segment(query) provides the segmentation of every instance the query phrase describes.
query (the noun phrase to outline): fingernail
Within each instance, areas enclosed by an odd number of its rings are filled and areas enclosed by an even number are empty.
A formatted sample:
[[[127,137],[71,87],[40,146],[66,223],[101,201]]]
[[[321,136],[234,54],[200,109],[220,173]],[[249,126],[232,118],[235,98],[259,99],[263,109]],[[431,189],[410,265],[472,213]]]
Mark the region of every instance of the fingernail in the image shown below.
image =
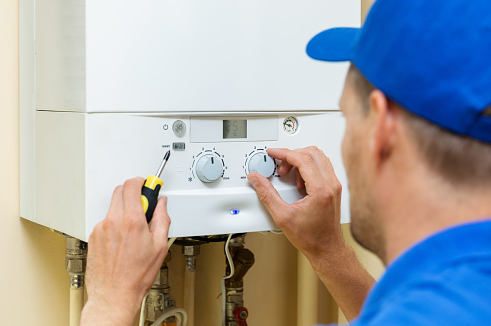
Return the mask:
[[[256,176],[254,175],[249,174],[247,177],[249,181],[253,186],[253,187],[257,187],[256,186],[258,182],[258,180]]]

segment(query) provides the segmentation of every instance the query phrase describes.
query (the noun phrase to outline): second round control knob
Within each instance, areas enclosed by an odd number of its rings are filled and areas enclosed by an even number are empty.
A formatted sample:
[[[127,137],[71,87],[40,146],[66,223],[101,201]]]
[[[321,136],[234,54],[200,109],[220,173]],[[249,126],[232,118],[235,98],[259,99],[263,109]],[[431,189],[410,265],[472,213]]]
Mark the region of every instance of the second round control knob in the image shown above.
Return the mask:
[[[217,156],[213,154],[208,154],[201,156],[198,160],[196,164],[196,172],[199,179],[203,182],[208,183],[213,182],[217,180],[222,176],[223,172],[223,165],[221,159]]]
[[[270,156],[265,153],[256,153],[251,157],[249,161],[248,166],[249,173],[256,172],[262,175],[267,178],[274,174],[275,168],[275,162]]]

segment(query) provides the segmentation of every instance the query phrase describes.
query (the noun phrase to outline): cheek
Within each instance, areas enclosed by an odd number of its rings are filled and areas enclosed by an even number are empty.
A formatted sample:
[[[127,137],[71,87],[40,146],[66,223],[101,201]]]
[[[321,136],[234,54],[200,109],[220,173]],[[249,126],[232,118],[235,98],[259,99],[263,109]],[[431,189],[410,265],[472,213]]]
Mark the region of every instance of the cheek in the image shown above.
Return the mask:
[[[355,183],[358,180],[356,180],[362,172],[363,164],[359,163],[364,162],[363,155],[364,155],[362,146],[363,141],[362,136],[359,132],[359,130],[353,126],[347,125],[342,142],[341,148],[342,152],[342,156],[343,162],[348,179],[348,185]]]
[[[349,162],[351,154],[353,142],[352,141],[353,134],[348,124],[347,123],[346,128],[343,137],[341,147],[343,163],[347,171],[349,164]]]

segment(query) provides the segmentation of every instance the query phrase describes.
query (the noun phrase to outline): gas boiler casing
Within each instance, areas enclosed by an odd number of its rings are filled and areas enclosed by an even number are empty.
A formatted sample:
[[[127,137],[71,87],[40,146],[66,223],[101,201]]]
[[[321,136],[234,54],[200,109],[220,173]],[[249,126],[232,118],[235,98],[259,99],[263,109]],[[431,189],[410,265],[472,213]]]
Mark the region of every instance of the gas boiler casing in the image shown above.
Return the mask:
[[[156,170],[165,153],[174,143],[185,146],[185,150],[173,150],[161,177],[164,183],[160,194],[168,196],[168,211],[172,220],[170,236],[186,236],[261,231],[277,228],[246,178],[249,159],[256,153],[263,153],[268,147],[282,147],[297,148],[306,144],[319,146],[330,158],[343,186],[346,182],[340,155],[340,144],[344,126],[341,114],[337,112],[311,114],[297,113],[300,129],[294,136],[284,133],[282,122],[291,113],[262,116],[230,117],[225,118],[269,120],[275,122],[277,141],[250,141],[192,142],[191,138],[192,126],[203,121],[220,121],[224,116],[165,116],[103,113],[97,114],[84,114],[37,112],[38,127],[36,137],[36,147],[41,154],[36,155],[37,193],[37,223],[51,226],[82,239],[87,239],[96,223],[103,219],[107,212],[114,188],[127,179],[136,176],[144,177]],[[223,174],[216,182],[204,183],[198,179],[195,168],[197,160],[208,153],[220,157],[224,166]],[[294,171],[280,178],[276,172],[270,179],[284,200],[291,203],[301,198],[303,194],[295,186]],[[182,137],[177,137],[169,128],[165,130],[163,126],[171,126],[177,119],[183,121],[191,130]],[[348,221],[348,196],[344,196],[342,206],[343,223]],[[234,210],[240,213],[231,214]]]
[[[305,53],[305,45],[313,35],[331,26],[359,26],[360,2],[353,0],[334,1],[312,0],[288,2],[278,0],[237,2],[224,1],[127,1],[124,6],[114,0],[92,1],[32,0],[20,0],[20,18],[21,196],[21,216],[86,241],[95,224],[103,219],[108,209],[113,189],[126,179],[155,173],[165,152],[171,148],[172,154],[162,176],[164,183],[161,194],[169,197],[168,208],[172,220],[170,236],[184,236],[259,231],[277,228],[245,177],[249,155],[274,147],[296,148],[315,145],[329,155],[343,185],[347,189],[339,148],[344,126],[337,104],[347,68],[347,64],[322,64],[309,59]],[[224,173],[215,182],[203,183],[196,176],[196,159],[208,151],[223,159]],[[219,123],[226,119],[245,119],[252,122],[248,136],[242,139],[217,139],[222,130],[206,129],[207,123]],[[302,197],[295,187],[294,174],[279,178],[275,172],[270,179],[287,203]],[[283,122],[289,115],[298,119],[298,131],[291,135],[283,131]],[[349,221],[346,190],[342,207],[342,221]],[[172,128],[178,119],[186,125],[183,134],[177,135]],[[173,150],[174,143],[185,146],[184,150]],[[268,127],[258,134],[262,121]]]

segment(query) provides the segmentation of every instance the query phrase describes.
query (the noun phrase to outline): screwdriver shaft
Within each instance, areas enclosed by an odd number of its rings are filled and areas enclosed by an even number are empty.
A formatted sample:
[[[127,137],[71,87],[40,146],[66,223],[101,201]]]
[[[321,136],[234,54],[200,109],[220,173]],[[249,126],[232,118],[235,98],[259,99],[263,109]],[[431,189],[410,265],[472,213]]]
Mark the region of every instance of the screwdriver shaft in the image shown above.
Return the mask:
[[[159,178],[170,156],[170,150],[168,150],[164,156],[163,160],[156,174],[156,177]]]

